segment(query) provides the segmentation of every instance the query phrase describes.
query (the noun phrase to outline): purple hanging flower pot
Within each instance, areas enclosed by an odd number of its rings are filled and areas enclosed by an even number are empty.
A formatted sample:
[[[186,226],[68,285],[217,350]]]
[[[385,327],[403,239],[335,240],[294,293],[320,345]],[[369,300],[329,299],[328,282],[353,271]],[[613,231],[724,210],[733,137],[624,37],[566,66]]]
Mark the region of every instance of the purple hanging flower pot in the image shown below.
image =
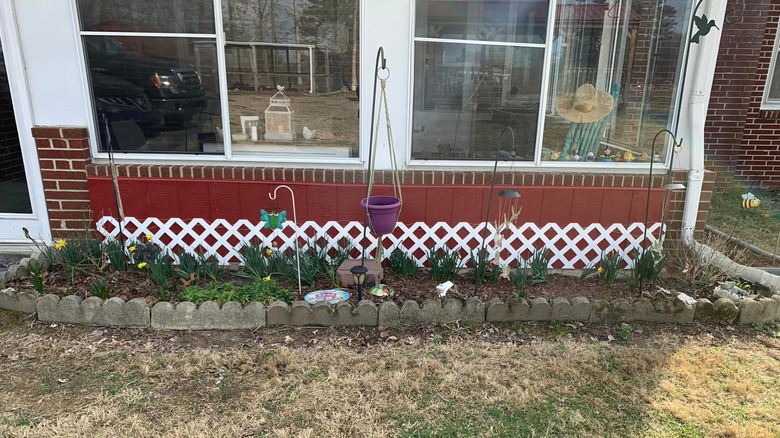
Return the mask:
[[[391,234],[395,227],[401,206],[401,199],[390,196],[371,196],[368,200],[368,209],[367,207],[368,223],[372,232],[377,235],[382,235]],[[361,202],[361,206],[365,211],[366,207],[367,199],[364,198]]]

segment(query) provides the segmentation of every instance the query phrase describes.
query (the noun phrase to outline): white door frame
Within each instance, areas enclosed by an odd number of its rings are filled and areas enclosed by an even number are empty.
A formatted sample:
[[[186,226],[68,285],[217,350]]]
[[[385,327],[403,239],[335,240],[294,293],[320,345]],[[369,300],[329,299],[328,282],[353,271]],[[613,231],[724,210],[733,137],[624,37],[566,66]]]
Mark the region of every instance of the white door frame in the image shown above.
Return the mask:
[[[37,152],[31,130],[34,124],[23,59],[14,10],[13,0],[0,0],[0,41],[2,41],[3,52],[17,127],[33,214],[0,214],[0,251],[21,250],[32,247],[32,243],[23,235],[22,226],[29,230],[30,236],[41,242],[51,242],[51,235],[40,169],[38,162]]]

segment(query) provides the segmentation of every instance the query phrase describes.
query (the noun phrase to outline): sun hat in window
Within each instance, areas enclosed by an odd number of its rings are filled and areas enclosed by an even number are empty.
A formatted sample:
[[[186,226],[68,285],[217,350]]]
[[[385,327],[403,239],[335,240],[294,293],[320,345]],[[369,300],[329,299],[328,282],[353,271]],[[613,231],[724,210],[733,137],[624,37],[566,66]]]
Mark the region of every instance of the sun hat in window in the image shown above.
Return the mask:
[[[570,121],[578,123],[588,123],[597,121],[602,119],[611,113],[614,103],[614,99],[610,94],[603,92],[597,90],[592,84],[586,83],[579,87],[574,93],[559,97],[557,100],[557,112],[564,118]]]

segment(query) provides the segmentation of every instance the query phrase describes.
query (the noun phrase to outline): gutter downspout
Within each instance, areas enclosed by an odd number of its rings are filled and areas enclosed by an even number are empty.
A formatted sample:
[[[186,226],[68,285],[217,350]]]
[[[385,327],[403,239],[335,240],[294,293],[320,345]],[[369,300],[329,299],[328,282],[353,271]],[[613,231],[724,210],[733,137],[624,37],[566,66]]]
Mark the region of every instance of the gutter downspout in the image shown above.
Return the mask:
[[[694,235],[698,214],[704,175],[704,131],[713,80],[715,72],[722,31],[713,28],[709,35],[701,37],[699,44],[690,44],[691,57],[689,55],[688,76],[686,83],[690,84],[690,93],[687,97],[687,104],[682,107],[687,109],[687,129],[681,137],[689,139],[688,143],[689,147],[688,166],[689,170],[682,222],[682,241],[684,245],[691,246],[695,244]],[[727,0],[713,0],[702,6],[702,10],[695,13],[705,14],[709,17],[719,17],[718,24],[723,29]]]
[[[682,222],[682,243],[696,252],[704,259],[717,266],[733,278],[742,278],[753,283],[758,283],[775,291],[780,289],[780,276],[771,274],[759,269],[738,264],[723,254],[704,244],[697,242],[694,238],[704,176],[704,130],[721,37],[727,9],[727,0],[710,0],[699,12],[711,17],[720,17],[716,20],[721,30],[716,34],[717,29],[712,29],[709,35],[702,36],[699,44],[690,44],[690,52],[686,82],[691,84],[691,91],[680,110],[687,109],[682,115],[683,123],[677,125],[688,128],[683,130],[680,137],[688,139],[688,166],[689,170]]]

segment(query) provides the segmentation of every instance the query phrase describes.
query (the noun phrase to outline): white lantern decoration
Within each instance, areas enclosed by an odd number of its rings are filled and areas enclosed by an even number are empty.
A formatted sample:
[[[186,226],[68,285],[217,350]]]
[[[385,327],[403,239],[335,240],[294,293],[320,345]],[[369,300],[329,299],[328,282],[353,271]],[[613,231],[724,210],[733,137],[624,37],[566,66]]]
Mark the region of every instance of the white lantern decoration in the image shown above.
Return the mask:
[[[265,140],[276,140],[291,141],[296,137],[292,127],[292,118],[293,112],[290,107],[290,100],[283,92],[284,87],[277,85],[278,92],[270,98],[270,104],[264,113],[265,117],[265,125],[266,131],[264,135]]]

